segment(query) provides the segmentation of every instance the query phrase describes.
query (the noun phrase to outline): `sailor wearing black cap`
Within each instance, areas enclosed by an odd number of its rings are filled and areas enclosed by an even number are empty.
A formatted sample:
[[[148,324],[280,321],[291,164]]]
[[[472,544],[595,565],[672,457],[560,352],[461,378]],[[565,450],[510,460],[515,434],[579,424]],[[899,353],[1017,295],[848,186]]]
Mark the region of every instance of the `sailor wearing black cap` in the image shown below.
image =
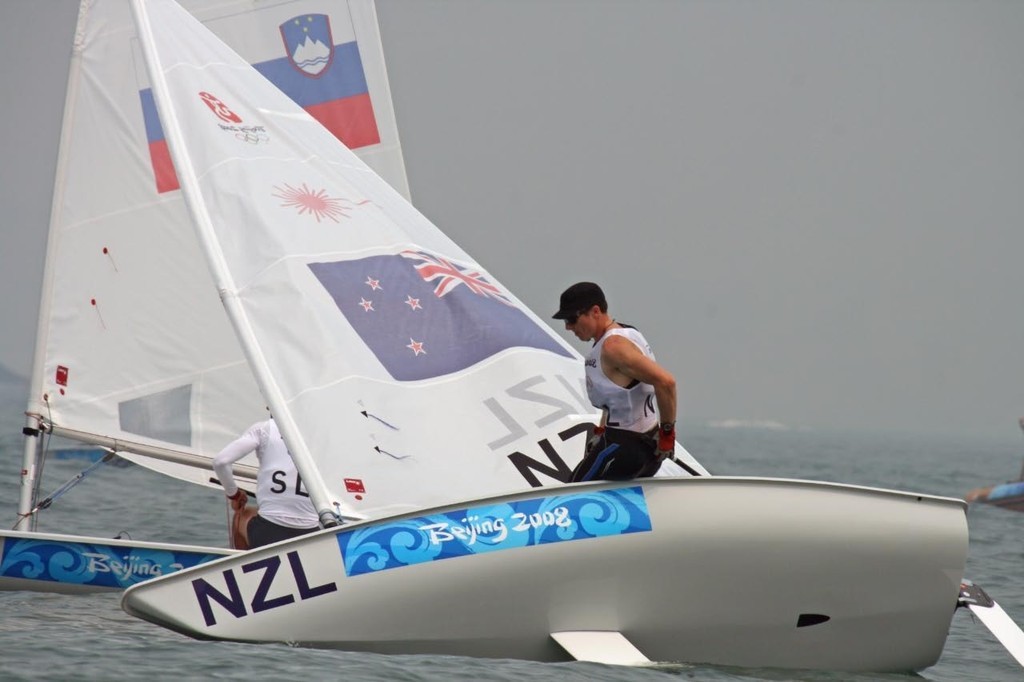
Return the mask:
[[[665,458],[673,458],[675,443],[676,385],[671,373],[657,363],[647,341],[636,328],[616,322],[608,315],[606,298],[598,284],[581,282],[571,286],[562,293],[559,308],[553,317],[562,321],[582,341],[593,341],[593,346],[585,361],[586,385],[590,402],[604,412],[603,417],[588,442],[584,457],[573,473],[572,482],[601,479],[618,480],[654,476]]]

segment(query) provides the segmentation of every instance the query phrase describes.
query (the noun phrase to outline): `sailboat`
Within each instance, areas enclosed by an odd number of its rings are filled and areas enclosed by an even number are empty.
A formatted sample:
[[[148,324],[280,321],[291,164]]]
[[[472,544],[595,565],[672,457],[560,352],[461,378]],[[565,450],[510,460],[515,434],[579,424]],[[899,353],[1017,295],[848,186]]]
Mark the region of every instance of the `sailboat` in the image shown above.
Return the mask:
[[[0,532],[0,588],[74,593],[113,590],[233,553],[226,548],[39,532],[38,513],[51,500],[40,495],[45,440],[52,434],[104,449],[122,459],[193,484],[219,488],[210,466],[212,455],[252,423],[266,417],[266,404],[218,299],[185,208],[127,2],[81,2],[69,78],[26,423],[18,522],[13,530]],[[190,1],[187,8],[330,133],[344,142],[404,197],[408,190],[373,1],[304,0],[268,3],[251,0]],[[257,154],[280,143],[259,126],[218,119],[223,133]],[[298,201],[299,209],[319,200],[299,184],[280,183],[275,201]],[[328,198],[317,218],[332,226],[358,206]],[[244,489],[255,490],[256,461],[253,456],[236,464],[235,474]]]
[[[991,505],[1012,511],[1024,512],[1024,465],[1017,479],[1003,483],[973,489],[966,494],[965,499],[969,504],[977,503]],[[1023,433],[1024,431],[1024,417],[1021,417],[1018,422]]]
[[[963,599],[989,609],[979,593],[961,593],[969,537],[963,500],[831,483],[711,476],[677,443],[675,475],[630,481],[563,484],[596,416],[585,400],[581,357],[483,267],[415,209],[402,195],[172,0],[133,0],[132,7],[149,80],[199,244],[260,393],[270,407],[321,518],[321,531],[145,581],[123,592],[122,607],[130,614],[195,638],[294,644],[370,651],[633,663],[654,660],[771,667],[893,671],[919,670],[938,660],[956,607]],[[257,126],[273,144],[260,149],[238,142],[232,126]]]

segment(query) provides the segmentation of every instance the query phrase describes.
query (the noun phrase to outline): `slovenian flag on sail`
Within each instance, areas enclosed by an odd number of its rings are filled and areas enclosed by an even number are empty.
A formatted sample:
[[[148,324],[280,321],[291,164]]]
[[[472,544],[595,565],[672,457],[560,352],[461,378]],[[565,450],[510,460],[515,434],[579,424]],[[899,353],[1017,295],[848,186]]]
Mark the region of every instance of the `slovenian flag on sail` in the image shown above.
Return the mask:
[[[572,355],[507,298],[503,291],[474,268],[465,267],[441,256],[422,251],[408,250],[399,254],[374,256],[353,260],[309,264],[310,269],[331,296],[349,323],[394,379],[404,381],[432,378],[465,369],[508,348],[523,347],[542,349],[567,357]]]
[[[351,150],[379,143],[380,137],[358,46],[355,40],[335,45],[329,17],[323,14],[304,14],[292,18],[277,27],[284,56],[252,64],[258,71],[309,113]],[[140,96],[149,151],[158,193],[176,190],[179,186],[151,91],[147,88],[140,91]]]

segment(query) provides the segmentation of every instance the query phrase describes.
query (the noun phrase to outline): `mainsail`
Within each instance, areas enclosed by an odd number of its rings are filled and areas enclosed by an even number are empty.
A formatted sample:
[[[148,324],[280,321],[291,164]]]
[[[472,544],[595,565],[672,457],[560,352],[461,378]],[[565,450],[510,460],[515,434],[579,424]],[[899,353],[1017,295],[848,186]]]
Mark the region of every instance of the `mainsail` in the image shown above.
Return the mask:
[[[82,1],[76,30],[53,203],[29,410],[58,434],[106,445],[151,468],[197,483],[210,483],[209,458],[248,425],[266,416],[265,404],[223,310],[187,214],[146,73],[127,0]],[[307,0],[267,3],[249,0],[195,1],[185,3],[194,15],[299,104],[292,105],[318,120],[327,137],[340,136],[401,195],[408,191],[373,3],[369,0]],[[257,155],[279,143],[260,127],[223,122],[223,133]],[[28,455],[22,490],[21,512],[29,508],[35,470]]]
[[[220,293],[277,422],[320,510],[371,517],[565,480],[580,451],[591,409],[583,393],[580,355],[360,159],[224,44],[214,39],[173,2],[135,3],[157,106],[167,130],[171,152]],[[240,129],[258,129],[268,143],[254,146],[238,138]]]

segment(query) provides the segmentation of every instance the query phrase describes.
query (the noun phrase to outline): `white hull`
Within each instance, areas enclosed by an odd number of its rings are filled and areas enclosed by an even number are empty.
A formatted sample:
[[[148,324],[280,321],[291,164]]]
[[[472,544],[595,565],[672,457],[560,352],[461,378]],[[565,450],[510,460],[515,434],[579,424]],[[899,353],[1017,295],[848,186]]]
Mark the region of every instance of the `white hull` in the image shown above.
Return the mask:
[[[152,578],[240,552],[222,548],[147,542],[106,538],[36,532],[0,531],[0,591],[27,590],[41,592],[71,594],[117,591]]]
[[[940,656],[957,601],[967,553],[966,504],[956,500],[834,484],[768,479],[713,477],[585,484],[505,496],[329,530],[146,582],[125,592],[121,606],[131,614],[194,637],[244,641],[287,641],[304,645],[392,653],[427,653],[558,661],[572,658],[550,637],[554,632],[619,631],[650,660],[753,666],[847,670],[905,671],[928,667]],[[435,524],[445,511],[455,523],[507,516],[505,539],[480,527],[461,541]],[[547,526],[526,542],[512,530],[510,516],[547,522],[560,517],[565,528]],[[427,557],[433,550],[421,543],[431,525],[453,557]],[[607,501],[629,492],[637,502],[623,531],[623,509]],[[375,563],[364,553],[379,548]],[[586,539],[572,533],[587,527]]]

